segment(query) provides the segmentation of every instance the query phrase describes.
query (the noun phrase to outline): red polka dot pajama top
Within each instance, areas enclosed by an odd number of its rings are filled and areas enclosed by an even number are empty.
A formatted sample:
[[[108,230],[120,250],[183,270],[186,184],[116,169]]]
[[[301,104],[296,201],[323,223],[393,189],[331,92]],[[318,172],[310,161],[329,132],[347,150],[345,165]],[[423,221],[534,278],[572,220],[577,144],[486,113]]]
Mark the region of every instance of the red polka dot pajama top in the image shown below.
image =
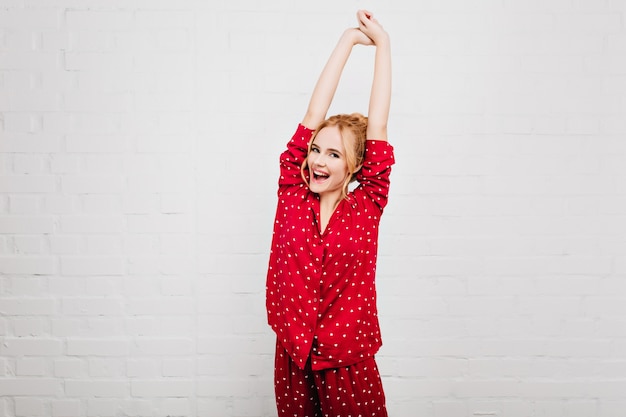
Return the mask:
[[[357,177],[359,185],[340,202],[332,215],[324,232],[320,232],[320,204],[318,195],[311,192],[302,178],[300,168],[307,155],[307,150],[313,131],[300,124],[280,158],[280,172],[277,209],[274,226],[266,285],[266,303],[268,322],[277,335],[277,339],[300,368],[304,368],[310,356],[312,370],[318,370],[351,365],[374,355],[382,344],[377,314],[375,281],[378,229],[382,212],[387,203],[391,168],[394,163],[393,147],[386,141],[367,140],[363,167]]]

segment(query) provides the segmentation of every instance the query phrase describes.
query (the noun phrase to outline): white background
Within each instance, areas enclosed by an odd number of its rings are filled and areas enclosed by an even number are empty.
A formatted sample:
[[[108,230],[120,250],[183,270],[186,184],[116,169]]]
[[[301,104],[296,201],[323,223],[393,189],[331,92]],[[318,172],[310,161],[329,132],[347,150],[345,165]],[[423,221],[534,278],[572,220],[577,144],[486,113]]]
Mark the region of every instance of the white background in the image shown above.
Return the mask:
[[[302,117],[317,76],[344,28],[354,25],[356,9],[369,8],[391,34],[394,88],[389,131],[396,153],[390,198],[381,226],[378,290],[384,345],[378,357],[391,417],[624,417],[626,403],[626,0],[445,0],[387,1],[1,0],[0,17],[0,416],[156,416],[275,417],[272,382],[274,337],[265,323],[264,284],[275,204],[279,154]],[[367,111],[374,48],[358,46],[347,65],[331,112]]]

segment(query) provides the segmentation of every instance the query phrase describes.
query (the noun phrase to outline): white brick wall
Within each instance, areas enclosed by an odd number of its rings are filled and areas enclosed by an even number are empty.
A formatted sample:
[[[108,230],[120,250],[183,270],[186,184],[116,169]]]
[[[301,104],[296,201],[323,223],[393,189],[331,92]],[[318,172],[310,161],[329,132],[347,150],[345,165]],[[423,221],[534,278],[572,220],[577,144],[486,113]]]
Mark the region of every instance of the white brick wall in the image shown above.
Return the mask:
[[[392,417],[624,417],[626,405],[626,0],[452,0],[405,2],[346,2],[115,0],[30,2],[3,0],[0,9],[0,417],[164,416],[275,417],[272,386],[273,336],[265,324],[264,283],[274,209],[278,154],[301,118],[315,80],[341,30],[352,24],[357,8],[373,9],[393,37],[394,86],[389,136],[397,151],[390,202],[382,223],[378,284],[384,345],[378,357]],[[372,48],[357,48],[346,69],[331,112],[365,111],[371,79]]]

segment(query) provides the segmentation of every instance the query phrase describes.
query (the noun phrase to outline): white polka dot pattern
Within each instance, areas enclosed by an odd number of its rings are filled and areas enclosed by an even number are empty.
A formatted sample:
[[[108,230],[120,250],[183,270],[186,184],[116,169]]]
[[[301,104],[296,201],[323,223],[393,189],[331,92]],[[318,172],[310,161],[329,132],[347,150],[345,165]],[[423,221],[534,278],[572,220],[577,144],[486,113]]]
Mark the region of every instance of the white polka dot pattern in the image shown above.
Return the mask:
[[[278,200],[266,285],[266,302],[268,321],[283,346],[296,363],[303,369],[310,355],[313,370],[347,366],[374,355],[382,344],[377,314],[375,282],[378,230],[381,215],[387,201],[391,168],[394,162],[393,147],[385,141],[367,140],[365,162],[358,176],[358,187],[342,200],[331,217],[324,232],[320,233],[319,197],[309,190],[300,173],[300,166],[306,156],[307,146],[313,132],[300,124],[286,149],[281,155]]]
[[[377,365],[375,359],[371,357],[350,366],[313,371],[308,361],[304,369],[300,369],[290,357],[281,345],[277,342],[275,358],[275,371],[274,384],[278,417],[387,417],[386,399]]]

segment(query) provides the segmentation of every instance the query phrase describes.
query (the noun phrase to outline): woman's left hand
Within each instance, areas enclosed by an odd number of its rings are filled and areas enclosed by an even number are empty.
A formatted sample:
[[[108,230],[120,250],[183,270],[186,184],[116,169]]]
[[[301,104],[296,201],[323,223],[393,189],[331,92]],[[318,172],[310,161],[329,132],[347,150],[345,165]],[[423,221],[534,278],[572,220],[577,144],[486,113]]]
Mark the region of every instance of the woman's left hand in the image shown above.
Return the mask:
[[[388,36],[387,32],[383,29],[382,25],[374,18],[372,13],[366,10],[357,10],[357,18],[359,30],[369,37],[375,45],[377,45],[386,40],[388,40]]]

